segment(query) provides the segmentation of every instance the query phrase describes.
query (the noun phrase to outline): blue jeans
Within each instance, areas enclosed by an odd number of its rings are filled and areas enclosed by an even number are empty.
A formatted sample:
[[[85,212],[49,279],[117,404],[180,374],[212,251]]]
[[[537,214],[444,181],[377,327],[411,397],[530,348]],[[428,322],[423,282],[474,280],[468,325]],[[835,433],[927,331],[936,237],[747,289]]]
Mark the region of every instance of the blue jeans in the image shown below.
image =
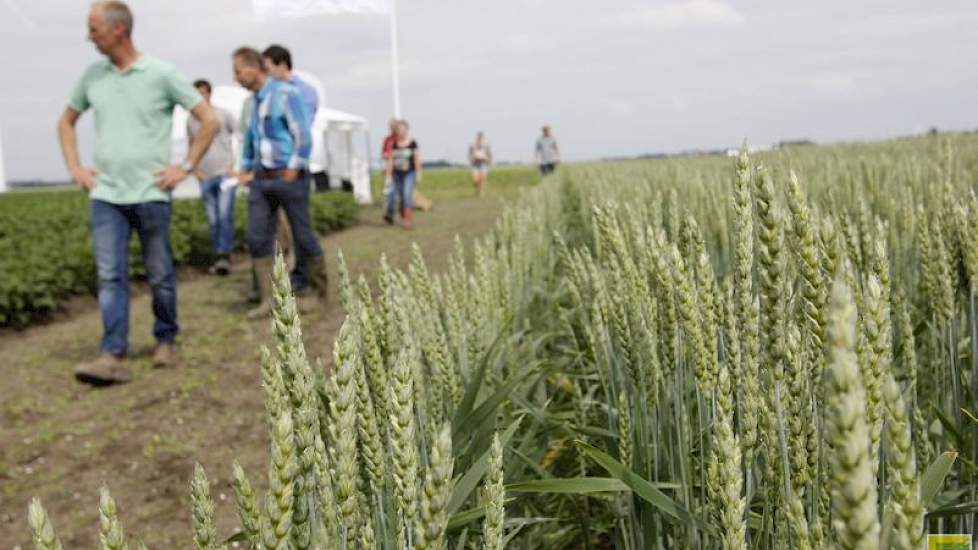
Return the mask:
[[[394,171],[392,175],[392,192],[385,194],[385,212],[390,216],[394,216],[396,203],[400,204],[400,211],[413,208],[412,200],[415,183],[415,173],[413,170],[405,173]]]
[[[323,252],[317,237],[312,227],[309,207],[310,185],[308,173],[303,172],[293,183],[286,183],[279,178],[266,178],[257,176],[249,186],[247,238],[250,253],[253,258],[263,258],[271,256],[274,252],[277,221],[276,208],[283,208],[292,230],[296,252],[297,264],[310,257],[321,257]]]
[[[101,346],[101,352],[122,355],[128,350],[130,290],[129,279],[129,246],[132,230],[136,231],[140,239],[143,261],[152,293],[152,308],[155,319],[153,333],[159,343],[172,343],[178,333],[176,283],[170,239],[171,204],[166,202],[153,202],[119,205],[93,199],[90,203],[93,250],[99,282],[98,296],[104,330]]]
[[[202,198],[209,226],[212,245],[217,255],[227,255],[232,251],[234,243],[234,209],[236,193],[236,185],[225,190],[220,187],[225,176],[216,176],[201,182]]]

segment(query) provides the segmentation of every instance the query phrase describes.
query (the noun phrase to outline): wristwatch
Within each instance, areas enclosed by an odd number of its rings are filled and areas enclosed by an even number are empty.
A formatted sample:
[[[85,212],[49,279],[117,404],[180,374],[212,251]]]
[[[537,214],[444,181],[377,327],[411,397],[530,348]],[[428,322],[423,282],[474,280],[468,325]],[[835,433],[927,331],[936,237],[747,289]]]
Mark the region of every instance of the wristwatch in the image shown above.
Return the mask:
[[[185,160],[180,166],[181,169],[188,174],[192,174],[194,170],[194,166],[191,164],[189,160]]]

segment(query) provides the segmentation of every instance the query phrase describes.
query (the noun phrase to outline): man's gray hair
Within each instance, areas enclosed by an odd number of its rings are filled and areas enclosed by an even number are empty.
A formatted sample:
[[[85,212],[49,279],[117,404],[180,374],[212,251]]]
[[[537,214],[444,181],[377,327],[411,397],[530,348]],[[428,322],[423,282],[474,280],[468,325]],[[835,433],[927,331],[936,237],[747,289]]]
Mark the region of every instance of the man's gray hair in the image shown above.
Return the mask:
[[[98,8],[102,15],[103,21],[110,26],[120,23],[123,25],[126,35],[131,36],[134,21],[132,13],[130,9],[124,2],[116,0],[103,0],[93,3],[93,9]]]

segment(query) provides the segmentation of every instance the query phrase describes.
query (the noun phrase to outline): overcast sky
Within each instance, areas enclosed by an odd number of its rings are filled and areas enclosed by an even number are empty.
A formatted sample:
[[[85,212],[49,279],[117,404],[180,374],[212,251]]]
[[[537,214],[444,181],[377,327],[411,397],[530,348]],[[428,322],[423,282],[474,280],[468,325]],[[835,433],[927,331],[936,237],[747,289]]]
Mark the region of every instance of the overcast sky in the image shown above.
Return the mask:
[[[784,139],[847,140],[878,138],[925,131],[929,127],[978,128],[978,3],[973,0],[826,0],[802,3],[765,0],[398,0],[403,114],[409,119],[426,159],[462,160],[476,130],[484,129],[500,160],[529,160],[541,123],[551,124],[567,160],[738,145],[744,139],[759,146]],[[132,0],[136,18],[134,36],[138,48],[175,64],[187,78],[206,77],[217,83],[231,83],[229,52],[244,43],[260,49],[275,41],[291,48],[296,67],[317,74],[325,84],[328,106],[368,117],[375,142],[392,112],[388,22],[383,15],[338,15],[260,22],[252,17],[250,0]],[[0,49],[5,52],[0,82],[0,124],[8,179],[66,177],[55,136],[55,123],[84,67],[100,55],[85,39],[88,2],[73,0],[1,0],[0,5]],[[83,151],[91,151],[91,116],[82,131]]]

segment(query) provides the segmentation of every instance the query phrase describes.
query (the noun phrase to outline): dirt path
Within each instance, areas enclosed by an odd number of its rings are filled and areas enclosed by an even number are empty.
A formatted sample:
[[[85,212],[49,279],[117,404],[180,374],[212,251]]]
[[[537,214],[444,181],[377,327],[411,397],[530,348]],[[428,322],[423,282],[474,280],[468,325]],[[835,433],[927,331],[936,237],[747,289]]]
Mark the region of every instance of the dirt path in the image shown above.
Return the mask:
[[[131,327],[134,381],[124,386],[94,390],[73,381],[72,367],[96,353],[101,329],[98,309],[91,308],[63,321],[0,337],[0,548],[32,548],[25,514],[31,497],[41,497],[66,548],[98,548],[98,487],[107,483],[116,499],[127,534],[141,537],[152,548],[186,548],[191,546],[190,515],[188,485],[195,460],[207,469],[217,507],[219,537],[230,537],[238,523],[230,483],[231,463],[237,457],[255,484],[265,486],[268,448],[258,361],[259,347],[270,342],[267,322],[248,322],[242,317],[248,306],[243,299],[250,274],[242,261],[229,278],[196,278],[179,286],[181,368],[155,371],[148,365],[152,346],[149,297],[144,293],[133,300]],[[372,284],[380,253],[386,253],[392,266],[404,267],[410,259],[410,243],[418,241],[433,272],[442,270],[457,233],[467,240],[490,229],[502,206],[497,199],[440,201],[433,212],[416,216],[417,229],[409,232],[383,225],[377,208],[364,209],[359,226],[323,239],[335,272],[336,249],[343,249],[352,277],[365,274]],[[308,356],[329,358],[331,341],[343,319],[337,299],[328,310],[302,317]]]

